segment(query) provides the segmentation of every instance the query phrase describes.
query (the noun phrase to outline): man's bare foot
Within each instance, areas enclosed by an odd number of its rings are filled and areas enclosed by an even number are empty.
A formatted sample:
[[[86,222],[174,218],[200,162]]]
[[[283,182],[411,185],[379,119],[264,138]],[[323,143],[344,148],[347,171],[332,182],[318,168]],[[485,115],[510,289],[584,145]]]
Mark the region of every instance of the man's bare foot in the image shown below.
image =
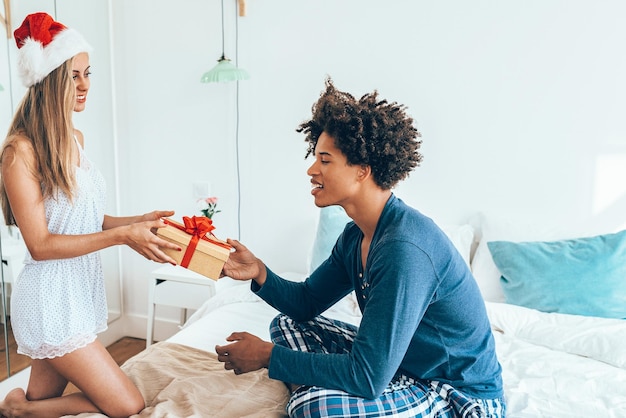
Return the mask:
[[[10,418],[18,417],[20,416],[24,406],[28,403],[24,390],[20,388],[17,388],[10,391],[5,397],[4,401],[0,402],[0,412],[3,417]]]

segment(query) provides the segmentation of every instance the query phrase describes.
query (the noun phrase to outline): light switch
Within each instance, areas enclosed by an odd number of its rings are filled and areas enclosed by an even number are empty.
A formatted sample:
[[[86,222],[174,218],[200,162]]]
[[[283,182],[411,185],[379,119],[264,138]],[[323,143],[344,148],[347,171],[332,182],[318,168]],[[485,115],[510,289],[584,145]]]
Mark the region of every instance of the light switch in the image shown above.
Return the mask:
[[[210,182],[206,181],[197,181],[193,183],[193,195],[195,199],[199,199],[204,198],[211,197],[211,187]]]

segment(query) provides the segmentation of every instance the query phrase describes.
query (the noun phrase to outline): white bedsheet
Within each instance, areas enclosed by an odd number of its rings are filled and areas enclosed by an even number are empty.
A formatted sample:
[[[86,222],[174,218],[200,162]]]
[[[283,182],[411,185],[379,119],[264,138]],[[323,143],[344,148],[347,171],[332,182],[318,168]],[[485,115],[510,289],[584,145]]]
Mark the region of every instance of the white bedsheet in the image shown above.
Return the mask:
[[[227,344],[226,338],[233,332],[249,332],[269,342],[269,323],[279,313],[275,309],[268,305],[251,291],[249,283],[221,283],[222,278],[218,283],[223,286],[218,288],[216,296],[210,299],[196,312],[189,319],[180,331],[168,339],[168,341],[201,349],[215,353],[215,346]],[[357,325],[360,321],[360,315],[355,299],[347,297],[324,313],[326,316]]]
[[[195,313],[190,318],[181,330],[167,340],[170,342],[182,344],[215,353],[215,346],[227,344],[226,338],[233,332],[247,331],[265,340],[269,340],[269,322],[278,312],[268,305],[250,291],[249,286],[243,285],[238,285],[224,290],[209,300]]]
[[[545,313],[517,306],[500,303],[486,303],[494,331],[499,361],[502,365],[508,413],[509,418],[533,417],[567,418],[576,417],[626,417],[626,321],[620,320]]]
[[[494,331],[498,357],[502,365],[507,405],[507,418],[570,418],[575,417],[626,418],[626,321],[558,314],[549,314],[511,305],[487,302],[487,307]],[[189,319],[185,327],[168,341],[214,352],[215,345],[227,344],[225,338],[233,331],[247,331],[269,341],[269,322],[278,313],[249,290],[249,284],[225,286]],[[347,322],[358,323],[359,318],[349,297],[325,314]]]

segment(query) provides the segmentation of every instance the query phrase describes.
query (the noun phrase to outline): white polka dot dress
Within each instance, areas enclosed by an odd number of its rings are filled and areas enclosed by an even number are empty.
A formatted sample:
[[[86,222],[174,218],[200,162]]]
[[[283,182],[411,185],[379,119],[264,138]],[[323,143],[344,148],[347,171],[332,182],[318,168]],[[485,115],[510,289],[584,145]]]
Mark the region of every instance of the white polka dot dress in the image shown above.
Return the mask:
[[[103,273],[99,253],[94,253],[68,259],[36,261],[27,252],[24,269],[14,284],[11,300],[11,321],[18,347],[18,352],[35,359],[63,356],[94,341],[97,333],[104,331],[107,327],[107,307]],[[106,185],[101,174],[84,155],[79,144],[81,164],[76,169],[77,189],[72,203],[62,192],[56,198],[47,198],[44,203],[49,232],[55,234],[77,235],[101,232],[106,202]]]

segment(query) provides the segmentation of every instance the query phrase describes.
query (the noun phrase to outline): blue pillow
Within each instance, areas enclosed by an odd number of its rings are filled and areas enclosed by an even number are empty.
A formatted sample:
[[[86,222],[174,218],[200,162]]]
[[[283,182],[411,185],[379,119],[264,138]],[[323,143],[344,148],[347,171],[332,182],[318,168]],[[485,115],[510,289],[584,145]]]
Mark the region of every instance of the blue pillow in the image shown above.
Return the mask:
[[[626,230],[616,233],[576,239],[545,242],[522,242],[494,241],[486,243],[501,274],[500,280],[507,303],[518,305],[542,311],[622,319],[626,319]]]
[[[316,235],[313,246],[310,265],[310,272],[312,272],[324,261],[329,257],[334,246],[339,236],[343,231],[347,223],[352,221],[341,206],[329,206],[320,209],[319,220]]]

